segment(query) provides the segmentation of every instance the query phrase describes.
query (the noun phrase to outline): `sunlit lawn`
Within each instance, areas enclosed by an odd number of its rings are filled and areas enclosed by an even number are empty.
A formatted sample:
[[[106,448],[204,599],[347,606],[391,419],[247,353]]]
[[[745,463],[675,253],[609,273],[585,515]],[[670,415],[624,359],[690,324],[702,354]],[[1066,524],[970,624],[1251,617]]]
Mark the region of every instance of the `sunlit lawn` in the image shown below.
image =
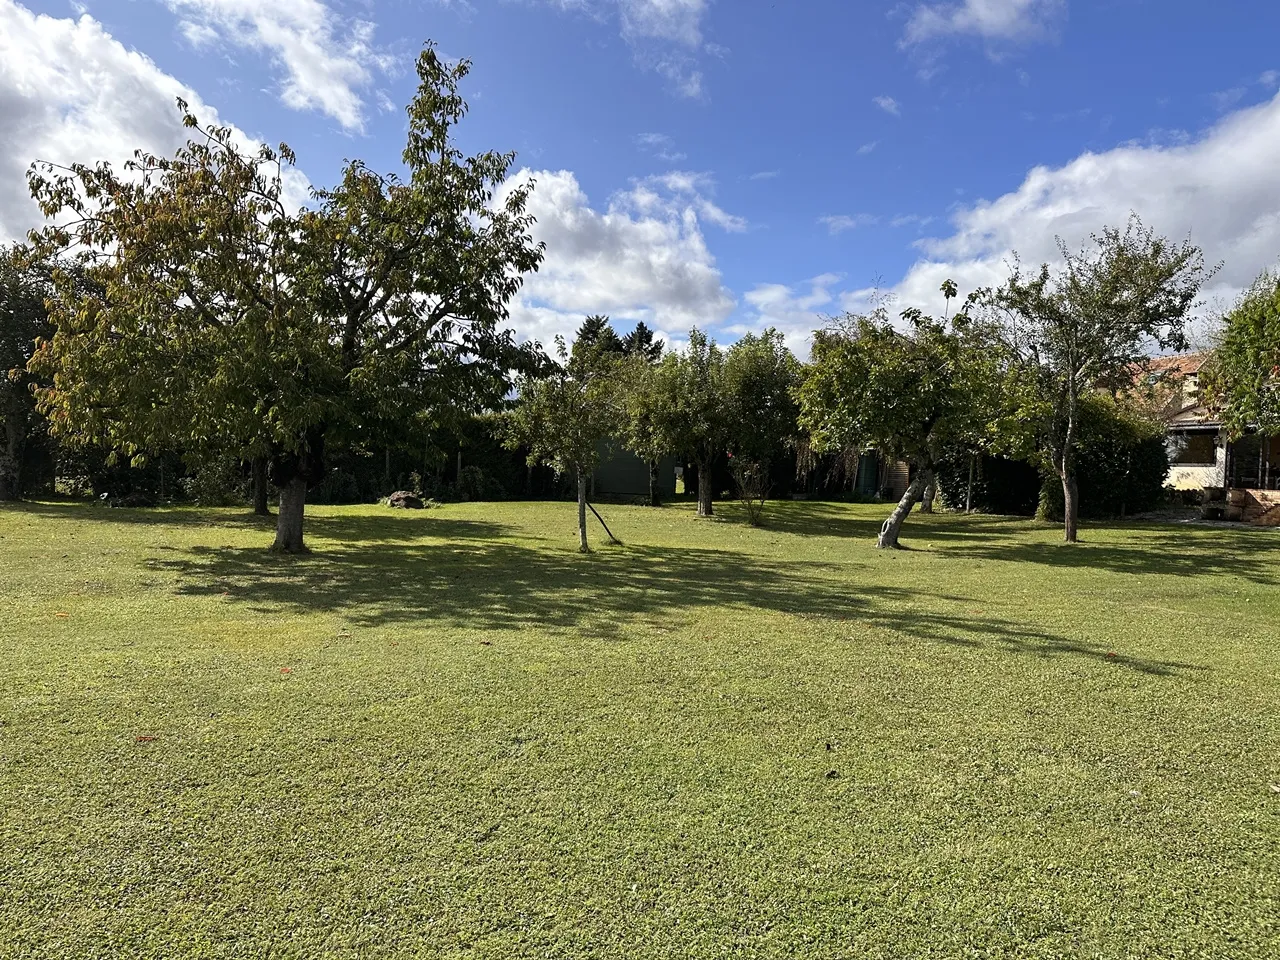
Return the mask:
[[[1031,522],[972,517],[911,518],[903,534],[914,550],[886,555],[871,548],[884,507],[774,504],[768,529],[695,519],[687,507],[604,509],[623,545],[577,555],[572,504],[468,504],[403,515],[380,507],[313,509],[308,559],[268,557],[269,530],[237,511],[132,511],[63,503],[0,507],[0,957],[680,957],[1136,957],[1277,958],[1280,950],[1280,533],[1171,526],[1086,527],[1079,547],[1059,545],[1057,531]]]

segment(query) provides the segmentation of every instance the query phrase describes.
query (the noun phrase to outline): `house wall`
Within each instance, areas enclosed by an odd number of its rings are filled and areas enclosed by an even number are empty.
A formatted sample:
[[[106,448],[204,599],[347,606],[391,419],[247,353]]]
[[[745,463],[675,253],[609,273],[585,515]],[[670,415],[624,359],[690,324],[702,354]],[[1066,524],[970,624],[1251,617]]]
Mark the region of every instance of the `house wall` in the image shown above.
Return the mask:
[[[1172,463],[1169,467],[1169,479],[1165,480],[1165,486],[1171,486],[1176,490],[1202,490],[1208,486],[1226,486],[1226,445],[1223,444],[1213,452],[1216,462],[1211,465],[1198,466],[1191,463]]]
[[[1165,484],[1179,490],[1196,490],[1214,487],[1222,487],[1226,486],[1225,479],[1227,450],[1225,442],[1220,442],[1215,449],[1215,464],[1209,465],[1171,464]]]
[[[594,493],[615,496],[647,497],[649,490],[649,469],[647,464],[630,452],[618,446],[602,444],[600,448],[601,458],[593,477]],[[659,462],[658,488],[661,496],[670,499],[676,495],[676,458],[668,457]]]

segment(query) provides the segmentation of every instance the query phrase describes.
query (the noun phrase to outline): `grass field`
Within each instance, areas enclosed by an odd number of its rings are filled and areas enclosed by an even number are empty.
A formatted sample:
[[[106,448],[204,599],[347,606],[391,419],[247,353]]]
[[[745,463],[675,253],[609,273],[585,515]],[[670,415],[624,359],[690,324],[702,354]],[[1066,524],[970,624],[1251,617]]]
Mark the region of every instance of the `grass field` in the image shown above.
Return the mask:
[[[307,559],[268,557],[269,529],[236,511],[126,511],[71,503],[0,508],[0,957],[952,958],[1277,958],[1280,950],[1280,534],[1170,526],[1085,527],[1079,547],[1058,544],[1058,530],[1019,520],[950,516],[908,520],[909,552],[882,554],[871,547],[884,507],[775,504],[768,529],[696,520],[687,508],[607,508],[606,519],[626,544],[577,555],[572,504],[469,504],[398,515],[379,507],[313,509]]]

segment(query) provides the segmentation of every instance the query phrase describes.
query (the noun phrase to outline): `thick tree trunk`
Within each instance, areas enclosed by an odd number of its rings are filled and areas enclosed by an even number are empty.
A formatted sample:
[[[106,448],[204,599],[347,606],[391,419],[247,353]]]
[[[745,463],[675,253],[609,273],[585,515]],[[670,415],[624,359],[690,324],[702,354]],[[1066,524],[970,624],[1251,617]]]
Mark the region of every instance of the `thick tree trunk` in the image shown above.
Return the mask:
[[[713,475],[710,463],[698,463],[698,488],[697,517],[712,517],[714,512],[713,501]]]
[[[934,514],[934,503],[937,493],[937,489],[936,480],[931,472],[930,472],[925,482],[921,503],[921,513],[926,514]]]
[[[253,491],[253,509],[256,516],[270,516],[269,501],[268,463],[265,457],[258,457],[253,459],[251,464]]]
[[[308,552],[303,539],[303,528],[307,481],[304,476],[296,476],[280,488],[280,496],[277,520],[277,533],[275,542],[272,548],[274,552],[297,554]]]
[[[653,460],[649,462],[649,500],[650,506],[656,507],[661,505],[661,501],[659,487],[659,468],[658,461]]]
[[[1064,508],[1064,541],[1070,543],[1076,543],[1078,530],[1078,488],[1073,464],[1064,469],[1062,477]]]
[[[587,523],[586,519],[587,503],[587,476],[585,471],[579,469],[577,480],[577,492],[579,551],[585,553],[590,551],[587,538]]]
[[[926,482],[926,472],[921,470],[909,485],[895,508],[883,525],[877,541],[877,547],[881,549],[899,549],[899,534],[903,523],[921,494]]]

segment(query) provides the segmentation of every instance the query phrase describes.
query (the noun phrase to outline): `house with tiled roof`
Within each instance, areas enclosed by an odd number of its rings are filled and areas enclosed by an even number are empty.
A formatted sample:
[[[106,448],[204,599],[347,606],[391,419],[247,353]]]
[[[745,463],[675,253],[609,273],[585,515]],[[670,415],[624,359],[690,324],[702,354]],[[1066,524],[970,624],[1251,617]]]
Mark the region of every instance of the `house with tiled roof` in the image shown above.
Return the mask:
[[[1204,352],[1157,358],[1147,366],[1147,384],[1162,404],[1170,463],[1167,485],[1180,490],[1202,490],[1231,502],[1230,514],[1239,513],[1246,519],[1264,517],[1280,521],[1280,515],[1271,506],[1280,500],[1273,492],[1280,488],[1280,438],[1249,432],[1233,440],[1226,433],[1221,412],[1204,402],[1199,377],[1212,354]]]

